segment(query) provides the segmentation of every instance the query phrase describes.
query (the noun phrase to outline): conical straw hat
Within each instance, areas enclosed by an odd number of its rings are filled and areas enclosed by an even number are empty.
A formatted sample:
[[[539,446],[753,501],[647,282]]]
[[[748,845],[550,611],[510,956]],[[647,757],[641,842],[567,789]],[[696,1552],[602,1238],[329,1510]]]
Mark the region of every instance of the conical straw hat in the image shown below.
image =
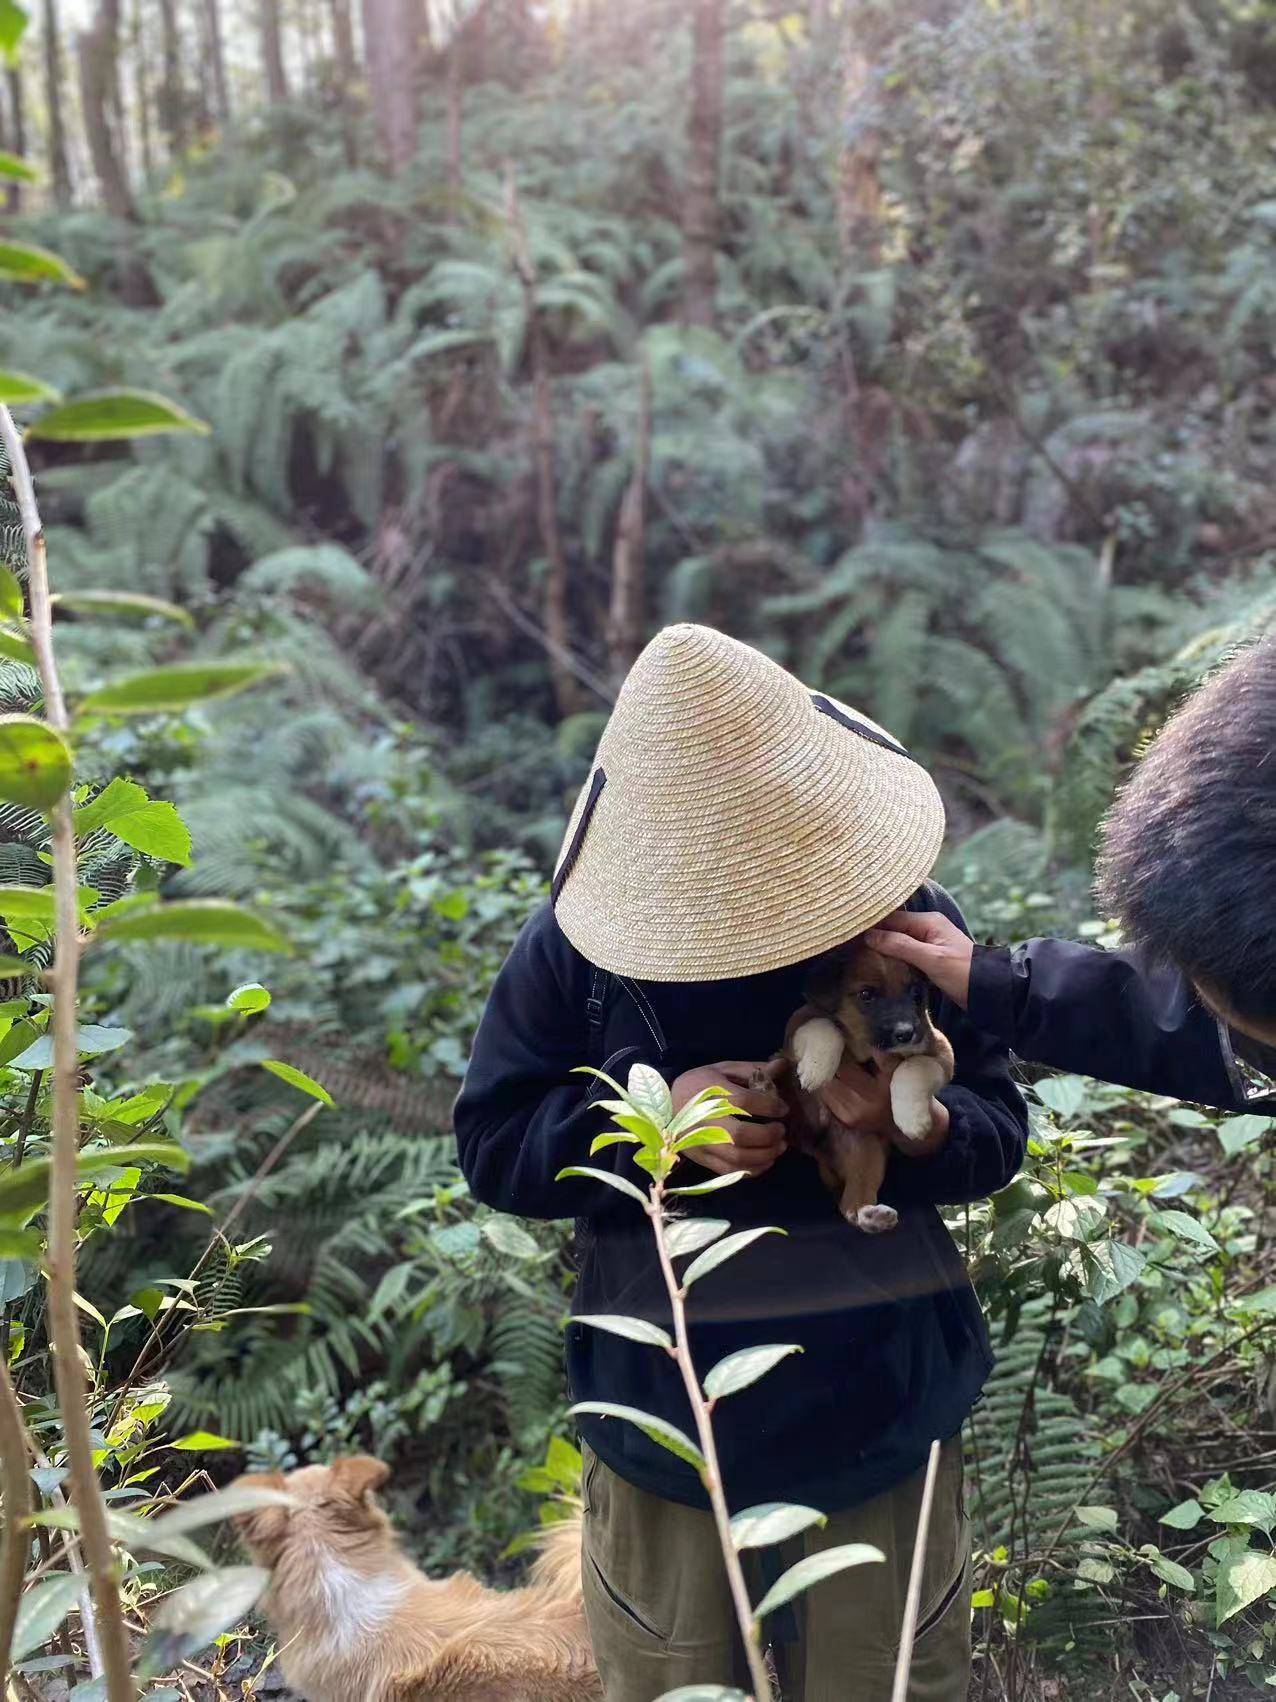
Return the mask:
[[[944,810],[934,782],[891,736],[866,717],[807,687],[765,655],[711,628],[683,623],[663,629],[645,648],[624,683],[568,827],[553,882],[554,909],[565,935],[590,962],[614,973],[655,981],[696,981],[758,973],[816,955],[875,925],[916,890],[932,869],[944,835]]]

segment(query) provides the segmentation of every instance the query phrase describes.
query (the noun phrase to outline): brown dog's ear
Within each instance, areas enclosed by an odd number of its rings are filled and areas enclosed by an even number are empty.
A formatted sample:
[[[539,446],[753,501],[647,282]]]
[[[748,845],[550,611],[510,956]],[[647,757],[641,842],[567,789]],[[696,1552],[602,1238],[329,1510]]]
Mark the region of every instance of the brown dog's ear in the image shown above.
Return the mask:
[[[835,1010],[840,1002],[840,993],[852,948],[844,945],[833,950],[816,959],[809,967],[803,985],[804,996],[807,1002],[823,1010]]]
[[[331,1466],[331,1481],[337,1491],[355,1500],[360,1499],[383,1486],[390,1476],[390,1468],[385,1463],[367,1455],[357,1455],[335,1459]]]

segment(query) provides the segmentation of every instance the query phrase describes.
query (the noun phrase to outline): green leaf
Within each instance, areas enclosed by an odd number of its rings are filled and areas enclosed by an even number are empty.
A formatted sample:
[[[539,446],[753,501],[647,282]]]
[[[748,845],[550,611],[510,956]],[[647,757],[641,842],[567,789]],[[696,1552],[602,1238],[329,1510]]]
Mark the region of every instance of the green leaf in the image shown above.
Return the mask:
[[[1245,1114],[1226,1119],[1216,1127],[1216,1133],[1225,1153],[1229,1156],[1233,1156],[1251,1146],[1273,1127],[1272,1119],[1252,1114]]]
[[[1190,1530],[1194,1528],[1203,1516],[1203,1509],[1199,1501],[1193,1498],[1180,1503],[1160,1517],[1159,1522],[1175,1529]]]
[[[52,885],[38,886],[0,884],[0,916],[7,920],[35,920],[52,924],[55,916],[55,899]]]
[[[703,1385],[705,1394],[716,1401],[751,1385],[787,1356],[804,1351],[799,1344],[782,1345],[763,1345],[737,1350],[717,1362],[706,1376]]]
[[[784,1230],[774,1227],[758,1227],[730,1235],[701,1253],[684,1272],[682,1282],[684,1289],[689,1286],[762,1237],[771,1234],[786,1234]]]
[[[29,284],[48,282],[58,283],[77,290],[86,289],[86,281],[56,254],[38,245],[0,240],[0,280]],[[12,4],[12,0],[0,0],[0,27],[6,8]]]
[[[483,1237],[499,1252],[513,1258],[524,1259],[537,1256],[541,1250],[534,1238],[517,1223],[507,1217],[494,1217],[483,1223],[481,1231]]]
[[[75,832],[81,837],[92,831],[103,829],[142,853],[184,866],[190,866],[191,836],[175,806],[168,802],[150,799],[144,789],[134,782],[117,778],[111,781],[100,795],[74,813]]]
[[[262,1067],[289,1085],[317,1100],[328,1107],[335,1108],[335,1103],[327,1089],[313,1078],[296,1068],[280,1060],[262,1060]]]
[[[166,1533],[161,1529],[162,1521],[144,1518],[138,1515],[108,1510],[107,1521],[112,1538],[130,1550],[152,1552],[203,1570],[210,1565],[208,1558],[198,1547],[179,1533]],[[79,1514],[72,1505],[43,1511],[32,1516],[31,1523],[49,1528],[74,1531],[79,1529]]]
[[[854,1543],[824,1549],[806,1557],[787,1570],[764,1596],[754,1611],[754,1618],[758,1621],[809,1587],[843,1570],[863,1564],[884,1561],[885,1557],[879,1549],[868,1544]]]
[[[0,715],[0,798],[30,808],[48,812],[70,786],[72,771],[71,752],[65,741],[47,723],[27,714]]]
[[[31,668],[36,668],[36,659],[34,647],[26,632],[19,626],[13,623],[0,623],[0,656]]]
[[[178,432],[207,434],[211,428],[168,399],[152,392],[119,388],[89,392],[53,408],[28,429],[29,436],[60,442],[91,442],[121,440]]]
[[[631,1407],[608,1402],[586,1401],[572,1406],[569,1410],[570,1415],[590,1413],[605,1417],[619,1418],[634,1424],[656,1441],[703,1473],[707,1465],[698,1448],[684,1432],[664,1419]]]
[[[231,695],[268,678],[277,676],[283,671],[279,664],[253,661],[192,661],[130,674],[89,694],[79,706],[82,714],[150,714],[182,711],[194,704]]]
[[[230,1566],[208,1571],[167,1595],[151,1617],[152,1629],[141,1658],[140,1675],[146,1679],[168,1671],[194,1655],[245,1619],[252,1611],[270,1583],[270,1572],[254,1566]]]
[[[1103,1305],[1138,1279],[1146,1265],[1146,1256],[1137,1249],[1117,1240],[1101,1240],[1081,1248],[1087,1294],[1097,1305]]]
[[[1166,1582],[1187,1592],[1195,1592],[1196,1585],[1192,1573],[1182,1566],[1163,1555],[1158,1554],[1154,1557],[1149,1557],[1149,1563],[1154,1573]]]
[[[248,983],[237,988],[228,996],[226,1003],[232,1009],[245,1014],[256,1014],[268,1008],[272,1001],[271,993],[259,983]]]
[[[84,1057],[95,1057],[120,1048],[133,1039],[133,1031],[121,1028],[111,1028],[98,1025],[84,1025],[76,1029],[77,1055]],[[53,1036],[46,1030],[31,1045],[8,1061],[10,1067],[30,1071],[51,1069],[53,1065]]]
[[[158,616],[192,630],[196,624],[189,611],[174,603],[145,593],[113,590],[84,589],[56,592],[50,600],[55,609],[81,612],[87,615],[119,615],[143,617]]]
[[[646,1209],[647,1205],[647,1196],[633,1183],[627,1179],[609,1172],[586,1166],[571,1166],[559,1171],[554,1180],[559,1180],[569,1177],[580,1177],[603,1183],[635,1199]]]
[[[1217,1580],[1217,1612],[1219,1625],[1276,1589],[1276,1556],[1255,1550],[1247,1551],[1220,1565]]]
[[[1117,1530],[1118,1518],[1116,1510],[1110,1507],[1098,1505],[1076,1507],[1073,1514],[1081,1523],[1089,1528],[1112,1534]]]
[[[1075,1075],[1064,1075],[1042,1079],[1033,1086],[1032,1091],[1039,1100],[1063,1120],[1070,1120],[1079,1114],[1084,1107],[1088,1096],[1087,1084],[1083,1078]]]
[[[1071,1196],[1059,1201],[1043,1214],[1043,1222],[1063,1238],[1085,1242],[1101,1228],[1107,1207],[1103,1200],[1087,1196]]]
[[[739,1551],[780,1543],[813,1526],[824,1527],[827,1523],[827,1515],[815,1509],[801,1505],[771,1502],[745,1509],[731,1518],[730,1527],[734,1546]]]
[[[0,565],[0,619],[23,619],[25,611],[24,595],[21,583],[10,568]]]
[[[243,1443],[204,1431],[197,1431],[181,1436],[168,1445],[178,1451],[207,1452],[240,1449]]]
[[[9,67],[17,67],[17,50],[28,25],[29,19],[26,9],[15,0],[0,0],[0,56]]]
[[[295,1507],[297,1503],[294,1497],[286,1492],[259,1485],[233,1484],[223,1489],[212,1491],[183,1502],[150,1522],[152,1531],[165,1540],[230,1519],[240,1514],[269,1506]]]
[[[627,1089],[629,1097],[641,1114],[662,1129],[673,1117],[673,1105],[669,1087],[662,1075],[651,1066],[641,1063],[635,1063],[630,1071]]]
[[[39,401],[56,399],[59,393],[51,386],[28,374],[10,369],[0,369],[0,404],[8,406],[20,406]],[[13,157],[0,153],[0,176],[8,175],[4,170],[3,160]]]
[[[730,1221],[710,1218],[686,1218],[668,1224],[665,1229],[664,1237],[667,1250],[673,1258],[696,1252],[718,1238],[730,1228]]]
[[[122,1169],[136,1163],[153,1163],[184,1172],[189,1166],[189,1157],[182,1148],[170,1142],[146,1142],[112,1148],[81,1151],[77,1156],[77,1175],[87,1178],[109,1169]],[[13,1219],[23,1222],[44,1206],[48,1193],[50,1162],[46,1157],[26,1160],[18,1169],[0,1173],[0,1219]]]
[[[746,1179],[747,1171],[732,1171],[710,1177],[707,1181],[691,1185],[667,1188],[665,1192],[675,1195],[701,1195],[734,1185]]]
[[[124,912],[99,923],[95,938],[117,942],[162,939],[174,939],[235,949],[288,952],[291,948],[286,939],[266,920],[238,904],[218,899],[195,899],[158,904]],[[0,914],[4,914],[3,902],[0,898]]]
[[[20,1600],[11,1657],[16,1664],[34,1653],[50,1640],[68,1613],[78,1605],[81,1593],[87,1586],[73,1574],[60,1573],[49,1577],[25,1591]]]
[[[673,1144],[672,1150],[679,1154],[696,1147],[714,1144],[730,1144],[733,1137],[726,1129],[716,1125],[706,1125],[692,1130],[678,1138]]]
[[[1269,1527],[1276,1518],[1276,1496],[1268,1492],[1248,1489],[1235,1492],[1211,1508],[1208,1515],[1211,1520],[1219,1524]]]
[[[601,1315],[574,1315],[570,1322],[587,1325],[639,1342],[672,1350],[673,1342],[667,1331],[647,1320],[622,1315],[605,1314]]]
[[[1101,1585],[1111,1583],[1115,1576],[1115,1569],[1110,1563],[1091,1556],[1082,1557],[1077,1568],[1078,1578]]]
[[[1155,1227],[1166,1230],[1178,1238],[1209,1251],[1219,1251],[1218,1243],[1209,1231],[1194,1217],[1187,1213],[1176,1210],[1165,1210],[1151,1214],[1151,1221]]]

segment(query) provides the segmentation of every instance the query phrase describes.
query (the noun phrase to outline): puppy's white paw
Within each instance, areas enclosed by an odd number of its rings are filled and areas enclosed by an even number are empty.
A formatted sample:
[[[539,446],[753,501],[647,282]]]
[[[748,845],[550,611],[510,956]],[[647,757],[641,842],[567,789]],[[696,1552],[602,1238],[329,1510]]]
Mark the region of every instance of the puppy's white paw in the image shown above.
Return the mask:
[[[898,1222],[898,1214],[893,1208],[882,1204],[875,1204],[862,1207],[854,1214],[848,1216],[848,1220],[866,1234],[880,1234],[894,1229]]]
[[[893,1119],[901,1134],[911,1140],[924,1140],[932,1131],[932,1097],[948,1080],[941,1062],[933,1057],[921,1056],[906,1059],[896,1070],[891,1081],[891,1099]]]
[[[840,1064],[844,1045],[844,1038],[838,1026],[827,1018],[814,1018],[801,1025],[792,1036],[792,1047],[800,1084],[808,1091],[815,1091],[834,1077]]]

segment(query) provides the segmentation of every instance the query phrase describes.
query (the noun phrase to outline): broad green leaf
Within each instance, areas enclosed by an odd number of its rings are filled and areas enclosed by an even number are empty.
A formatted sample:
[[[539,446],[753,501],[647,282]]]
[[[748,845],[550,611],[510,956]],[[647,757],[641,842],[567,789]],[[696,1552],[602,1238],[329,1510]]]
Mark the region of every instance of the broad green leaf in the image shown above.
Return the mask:
[[[1193,1498],[1180,1503],[1160,1518],[1159,1522],[1175,1529],[1192,1530],[1203,1517],[1204,1511],[1199,1501]]]
[[[174,603],[145,593],[111,590],[84,589],[55,592],[50,599],[56,611],[68,610],[88,615],[119,615],[142,617],[158,616],[191,629],[195,623],[189,611]]]
[[[673,1342],[668,1332],[647,1320],[621,1315],[604,1314],[600,1315],[576,1315],[571,1318],[572,1323],[588,1325],[616,1335],[647,1344],[672,1350]]]
[[[1217,1580],[1217,1612],[1219,1625],[1276,1589],[1276,1555],[1255,1550],[1250,1550],[1220,1565]]]
[[[230,1566],[210,1570],[167,1595],[151,1617],[152,1630],[142,1654],[140,1670],[144,1678],[171,1671],[244,1620],[251,1613],[271,1581],[268,1570],[252,1566]]]
[[[697,1184],[667,1188],[665,1192],[675,1195],[701,1195],[734,1185],[746,1179],[748,1173],[744,1171],[730,1171],[711,1177],[706,1181]]]
[[[19,957],[4,955],[0,955],[0,979],[9,979],[34,975],[40,972],[38,965]]]
[[[1276,1518],[1276,1496],[1269,1492],[1247,1489],[1233,1493],[1210,1509],[1207,1517],[1219,1524],[1269,1527]]]
[[[1087,1196],[1072,1196],[1059,1201],[1043,1214],[1043,1222],[1063,1238],[1085,1242],[1101,1228],[1106,1211],[1104,1200]]]
[[[224,1489],[212,1491],[185,1501],[151,1521],[151,1529],[165,1540],[268,1506],[294,1507],[296,1500],[286,1492],[263,1486],[233,1484]]]
[[[579,1177],[606,1184],[635,1199],[646,1209],[648,1204],[647,1197],[637,1186],[626,1178],[596,1168],[585,1166],[571,1166],[559,1171],[554,1179],[559,1180],[569,1177]]]
[[[30,21],[27,9],[16,0],[0,0],[0,58],[11,68],[18,66],[17,50]]]
[[[172,1449],[180,1451],[207,1452],[239,1449],[243,1443],[204,1431],[195,1431],[179,1437],[169,1444]]]
[[[17,155],[5,150],[0,150],[0,177],[19,182],[37,182],[39,174],[30,164]],[[6,402],[10,399],[0,395],[0,401]]]
[[[194,704],[233,694],[282,672],[279,664],[249,661],[214,661],[180,663],[128,675],[89,694],[79,706],[82,714],[150,714],[182,711]]]
[[[1209,1231],[1194,1217],[1187,1213],[1176,1210],[1166,1210],[1153,1213],[1151,1221],[1155,1227],[1166,1230],[1179,1239],[1200,1247],[1208,1251],[1218,1251],[1218,1243]]]
[[[1075,1074],[1044,1078],[1035,1084],[1032,1091],[1040,1101],[1064,1120],[1071,1120],[1085,1107],[1088,1092],[1085,1080]]]
[[[632,1134],[621,1132],[606,1132],[594,1138],[588,1151],[591,1157],[601,1151],[613,1146],[622,1144],[641,1145],[640,1137]]]
[[[201,1549],[179,1532],[166,1532],[161,1529],[162,1521],[108,1509],[107,1522],[112,1538],[130,1550],[152,1552],[203,1570],[207,1569],[211,1563]],[[73,1505],[42,1511],[32,1516],[31,1523],[49,1528],[74,1531],[79,1529],[79,1516]]]
[[[686,1288],[762,1237],[771,1234],[785,1234],[785,1230],[767,1226],[737,1232],[721,1240],[701,1253],[683,1273],[682,1284]]]
[[[262,1060],[262,1067],[289,1085],[317,1100],[328,1107],[333,1108],[335,1104],[328,1090],[313,1078],[291,1065],[278,1059]]]
[[[494,1217],[483,1223],[481,1231],[483,1236],[498,1252],[514,1258],[523,1259],[537,1256],[541,1250],[534,1238],[516,1222],[506,1217]]]
[[[55,917],[55,897],[52,885],[38,886],[0,884],[0,916],[7,920],[32,920],[52,924]]]
[[[1272,1119],[1252,1114],[1245,1114],[1227,1119],[1217,1126],[1216,1133],[1225,1153],[1231,1157],[1249,1147],[1274,1127]]]
[[[628,1095],[642,1115],[646,1117],[658,1127],[663,1128],[673,1116],[673,1106],[669,1087],[662,1075],[651,1066],[637,1062],[631,1069],[628,1080]]]
[[[1235,1310],[1245,1313],[1255,1313],[1276,1312],[1276,1285],[1271,1285],[1261,1290],[1239,1297],[1231,1303]]]
[[[853,1543],[829,1548],[805,1557],[784,1573],[766,1594],[754,1610],[754,1618],[758,1621],[809,1587],[843,1570],[863,1564],[885,1561],[883,1553],[875,1547],[861,1543]]]
[[[87,1585],[73,1574],[60,1573],[49,1577],[25,1591],[20,1600],[11,1657],[16,1662],[22,1661],[46,1644],[52,1637],[68,1613],[78,1605],[81,1593]]]
[[[28,430],[30,436],[58,442],[91,442],[120,440],[178,432],[208,433],[211,428],[168,399],[152,392],[119,388],[86,393],[56,407],[40,417]]]
[[[1192,1573],[1182,1566],[1163,1555],[1159,1554],[1154,1557],[1149,1557],[1150,1568],[1164,1581],[1184,1591],[1194,1593],[1196,1586]]]
[[[718,1238],[730,1228],[729,1220],[706,1218],[685,1218],[666,1225],[664,1237],[667,1250],[673,1258],[696,1252]]]
[[[0,620],[23,619],[25,611],[24,595],[21,583],[10,568],[0,565]]]
[[[71,752],[65,741],[47,723],[27,714],[0,715],[0,799],[46,812],[62,797],[70,785],[72,770]]]
[[[797,1504],[772,1502],[760,1504],[742,1511],[731,1518],[730,1526],[734,1547],[739,1551],[780,1543],[813,1526],[824,1527],[827,1523],[827,1515],[815,1509]]]
[[[718,1361],[705,1377],[703,1386],[705,1395],[714,1400],[723,1398],[751,1385],[787,1356],[804,1351],[798,1344],[764,1345],[737,1350]]]
[[[0,280],[27,284],[53,282],[78,290],[87,288],[86,282],[58,255],[38,245],[0,240]],[[0,20],[6,8],[13,0],[0,0]]]
[[[680,1154],[696,1147],[714,1144],[729,1144],[732,1140],[731,1133],[719,1125],[707,1125],[692,1130],[680,1137],[673,1145],[673,1150]]]
[[[19,1168],[0,1173],[0,1219],[12,1219],[22,1223],[44,1206],[48,1194],[50,1163],[46,1157],[26,1160]],[[170,1142],[153,1142],[79,1152],[77,1156],[77,1174],[82,1177],[90,1177],[109,1169],[122,1169],[139,1163],[154,1163],[183,1172],[189,1167],[189,1157],[182,1148]]]
[[[1115,1576],[1115,1569],[1110,1563],[1091,1556],[1082,1557],[1077,1568],[1077,1576],[1086,1581],[1104,1585],[1112,1582]]]
[[[226,1003],[232,1009],[244,1014],[256,1014],[268,1008],[271,1003],[271,993],[259,983],[247,983],[234,990],[228,997]]]
[[[700,1090],[679,1110],[666,1130],[670,1138],[675,1138],[711,1116],[715,1118],[736,1114],[743,1114],[723,1089],[716,1086]]]
[[[0,404],[13,407],[46,400],[55,400],[59,394],[53,387],[26,373],[9,369],[0,369]],[[0,152],[0,176],[5,175],[3,168],[4,155]]]
[[[31,668],[36,668],[36,655],[31,639],[21,625],[13,622],[0,623],[0,656]]]
[[[1113,1240],[1100,1240],[1081,1248],[1087,1295],[1099,1305],[1103,1305],[1139,1278],[1147,1262],[1144,1254],[1125,1243]]]
[[[1099,1505],[1089,1505],[1076,1507],[1073,1514],[1081,1523],[1089,1528],[1112,1534],[1117,1530],[1118,1518],[1116,1510],[1110,1507]]]
[[[138,783],[116,777],[94,800],[74,811],[73,822],[77,836],[82,837],[93,831],[104,829],[144,854],[187,866],[190,862],[190,834],[175,806],[167,802],[151,799]]]
[[[98,1025],[84,1025],[76,1029],[77,1054],[82,1057],[95,1057],[123,1047],[133,1038],[133,1031],[122,1028],[111,1028]],[[8,1060],[10,1067],[30,1071],[51,1069],[53,1065],[53,1037],[47,1030],[22,1052]]]
[[[618,1418],[633,1423],[650,1437],[703,1473],[707,1465],[698,1448],[684,1432],[664,1419],[628,1406],[607,1402],[587,1401],[572,1406],[568,1411],[572,1415],[589,1413],[611,1418]]]
[[[270,922],[238,904],[218,899],[195,899],[158,904],[124,912],[99,923],[95,938],[117,942],[159,939],[174,939],[235,949],[288,952],[292,947]],[[0,914],[4,914],[3,902],[0,898]]]

